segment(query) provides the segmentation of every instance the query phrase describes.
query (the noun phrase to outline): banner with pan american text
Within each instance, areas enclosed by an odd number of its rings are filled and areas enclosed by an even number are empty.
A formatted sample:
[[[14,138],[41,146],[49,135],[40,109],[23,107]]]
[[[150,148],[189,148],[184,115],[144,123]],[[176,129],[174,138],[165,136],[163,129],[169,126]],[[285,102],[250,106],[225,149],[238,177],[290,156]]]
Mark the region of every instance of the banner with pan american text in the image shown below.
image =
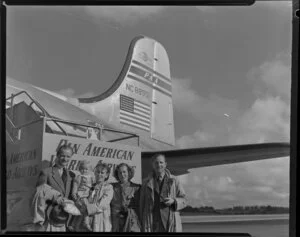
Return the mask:
[[[116,179],[112,176],[116,166],[121,163],[126,163],[134,168],[135,172],[132,182],[140,184],[141,182],[141,148],[122,144],[115,142],[106,142],[95,140],[90,140],[67,136],[57,135],[45,133],[43,140],[42,169],[48,167],[54,164],[56,157],[56,153],[59,147],[66,144],[72,147],[74,153],[69,162],[67,168],[77,174],[79,174],[79,162],[83,160],[88,160],[91,166],[91,171],[92,173],[96,165],[100,163],[104,163],[108,164],[111,168],[111,170],[108,182],[116,182]]]

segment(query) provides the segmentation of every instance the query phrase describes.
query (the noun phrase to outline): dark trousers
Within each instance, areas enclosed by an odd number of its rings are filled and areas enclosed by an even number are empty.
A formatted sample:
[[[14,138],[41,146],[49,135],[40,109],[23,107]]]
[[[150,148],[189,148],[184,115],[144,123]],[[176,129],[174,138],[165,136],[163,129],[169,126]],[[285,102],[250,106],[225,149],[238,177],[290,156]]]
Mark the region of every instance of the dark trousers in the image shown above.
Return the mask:
[[[154,195],[154,201],[153,218],[153,231],[156,232],[167,232],[165,227],[162,221],[161,214],[161,205],[159,195],[155,190]]]

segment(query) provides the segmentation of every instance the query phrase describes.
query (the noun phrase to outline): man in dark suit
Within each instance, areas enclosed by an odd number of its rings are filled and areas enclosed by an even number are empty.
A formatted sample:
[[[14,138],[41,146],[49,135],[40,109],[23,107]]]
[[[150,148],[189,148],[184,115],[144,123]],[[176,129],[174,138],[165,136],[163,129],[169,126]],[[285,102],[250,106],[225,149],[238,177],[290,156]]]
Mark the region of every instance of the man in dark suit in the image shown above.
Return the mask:
[[[46,209],[50,207],[47,205],[50,201],[52,205],[58,204],[63,206],[66,200],[71,199],[72,187],[73,180],[76,175],[72,172],[67,170],[66,168],[73,153],[73,149],[70,147],[65,145],[60,147],[57,151],[57,159],[55,160],[55,164],[51,167],[46,168],[41,171],[37,183],[37,192],[36,192],[33,204],[34,214],[34,223],[38,223],[43,226],[46,231],[66,231],[68,227],[67,224],[67,220],[65,224],[56,225],[50,217],[46,217]]]

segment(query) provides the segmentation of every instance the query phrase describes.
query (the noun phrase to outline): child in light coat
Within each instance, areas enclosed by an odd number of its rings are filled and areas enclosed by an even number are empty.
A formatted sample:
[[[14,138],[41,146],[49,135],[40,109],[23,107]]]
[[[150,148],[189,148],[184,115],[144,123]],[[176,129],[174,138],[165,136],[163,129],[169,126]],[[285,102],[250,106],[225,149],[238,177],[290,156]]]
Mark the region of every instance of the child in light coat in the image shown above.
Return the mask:
[[[93,174],[90,170],[89,162],[85,160],[84,160],[80,162],[79,166],[79,170],[80,174],[76,177],[73,184],[72,197],[75,202],[77,206],[87,205],[88,199],[91,194],[92,196],[92,187],[95,182],[95,179]],[[90,225],[89,216],[87,215],[83,215],[83,217],[78,217],[75,217],[73,223],[73,227],[76,228],[82,223],[85,228],[89,230],[90,231],[92,231],[92,227]],[[82,218],[83,218],[83,223],[82,220]]]

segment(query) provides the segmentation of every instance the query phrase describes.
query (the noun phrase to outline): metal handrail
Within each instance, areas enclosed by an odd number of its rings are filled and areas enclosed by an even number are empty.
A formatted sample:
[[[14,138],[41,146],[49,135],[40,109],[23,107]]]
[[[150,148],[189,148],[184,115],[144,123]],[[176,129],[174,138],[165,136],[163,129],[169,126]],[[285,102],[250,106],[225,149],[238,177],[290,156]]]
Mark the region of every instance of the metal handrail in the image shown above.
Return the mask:
[[[101,134],[101,128],[94,126],[86,125],[74,122],[68,120],[64,120],[56,118],[52,118],[46,117],[46,119],[45,117],[46,121],[52,121],[58,125],[64,133],[66,133],[66,135],[69,136],[69,134],[67,134],[68,133],[63,130],[63,128],[57,123],[59,122],[67,124],[82,126],[87,127],[92,127],[100,130],[99,131]]]
[[[40,119],[36,119],[26,123],[24,123],[18,126],[17,127],[7,114],[5,114],[6,118],[11,124],[13,127],[13,128],[17,130],[22,128],[23,127],[30,125],[36,122],[42,120],[39,118]]]
[[[15,126],[15,129],[20,129],[24,127],[28,126],[41,120],[41,118],[34,120],[31,121],[18,126]]]
[[[68,120],[65,120],[57,118],[52,118],[48,117],[44,119],[51,121],[55,121],[69,124],[82,126],[86,127],[90,127],[98,129],[102,129],[96,126],[83,124],[82,124]]]
[[[27,95],[37,106],[43,113],[43,116],[46,117],[47,117],[47,113],[48,114],[46,110],[36,101],[25,91],[21,91],[17,93],[12,95],[12,96],[9,97],[5,99],[7,100],[12,99],[19,95],[23,93]]]
[[[6,113],[5,115],[8,120],[12,125],[15,129],[16,127],[16,126],[13,122]]]
[[[6,129],[6,134],[7,134],[11,141],[12,142],[14,143],[14,140],[13,139],[7,130]]]
[[[103,130],[109,131],[113,132],[126,134],[129,135],[134,135],[138,137],[139,137],[139,136],[133,133],[131,133],[123,131],[116,130],[107,128],[103,128]]]
[[[69,124],[82,126],[84,127],[88,127],[92,128],[99,129],[100,133],[102,131],[100,130],[108,131],[130,135],[133,137],[139,137],[139,136],[133,133],[131,133],[123,131],[116,130],[108,128],[103,128],[96,126],[92,125],[82,124],[68,120],[64,120],[57,118],[51,118],[47,117],[46,119],[51,121],[54,120],[60,122]]]
[[[113,142],[128,139],[135,137],[137,137],[138,139],[138,145],[139,147],[139,136],[133,133],[131,133],[123,131],[113,130],[115,129],[104,128],[92,125],[82,124],[75,122],[67,120],[63,120],[58,118],[49,118],[49,117],[45,119],[51,121],[55,120],[55,121],[64,123],[68,124],[77,125],[82,127],[86,127],[93,128],[99,130],[100,134],[102,134],[102,131],[107,131],[124,134],[128,135],[130,135],[125,137],[111,140],[107,141],[108,142]]]
[[[69,135],[57,122],[52,120],[52,118],[50,121],[54,122],[59,128],[63,133],[64,135],[68,136]],[[45,116],[45,118],[46,118],[46,117]]]
[[[138,145],[139,147],[139,136],[136,134],[128,132],[106,128],[105,129],[102,125],[101,127],[88,124],[82,124],[75,122],[67,120],[64,120],[57,118],[52,117],[42,106],[25,91],[21,91],[15,94],[14,94],[6,99],[7,102],[10,98],[12,101],[15,97],[21,95],[19,94],[24,94],[28,96],[31,101],[32,101],[29,106],[30,106],[31,108],[33,103],[37,105],[37,107],[41,110],[42,114],[42,115],[38,114],[38,112],[33,109],[38,116],[41,117],[41,116],[45,118],[47,120],[45,121],[50,121],[54,122],[65,135],[69,136],[69,134],[57,123],[59,122],[67,124],[75,125],[83,127],[98,129],[100,133],[101,137],[103,131],[107,131],[117,133],[124,134],[129,136],[117,139],[114,139],[106,142],[111,142],[123,140],[128,139],[135,137],[137,137],[138,139]],[[6,115],[6,116],[9,121],[14,127],[15,129],[19,129],[26,126],[30,125],[40,120],[41,119],[34,120],[24,124],[17,126],[13,123],[7,114]],[[11,107],[12,109],[13,105],[12,103]]]
[[[12,130],[17,130],[19,129],[15,127],[17,126],[12,122],[14,121],[11,121],[11,120],[7,114],[5,114],[7,120],[10,124],[12,126]],[[12,142],[14,143],[15,141],[11,135],[6,128],[6,133],[9,137]]]
[[[138,136],[136,135],[132,135],[125,137],[111,140],[106,141],[108,142],[114,142],[128,139],[133,138]]]
[[[17,95],[18,96],[23,93],[24,94],[28,96],[31,101],[30,105],[29,105],[35,112],[38,116],[41,116],[46,118],[50,117],[48,112],[44,109],[42,105],[41,105],[34,99],[25,91],[21,91],[5,99],[7,100],[11,99],[13,102],[13,97],[14,99]],[[42,114],[43,115],[38,114],[32,107],[32,105],[33,103],[37,105],[37,107],[41,110]],[[53,121],[59,128],[64,134],[68,136],[68,133],[58,124],[54,121]],[[11,103],[11,107],[13,110],[13,103]],[[31,124],[29,123],[34,122],[38,120],[34,120],[28,123]],[[28,124],[24,124],[20,126],[23,126]]]

